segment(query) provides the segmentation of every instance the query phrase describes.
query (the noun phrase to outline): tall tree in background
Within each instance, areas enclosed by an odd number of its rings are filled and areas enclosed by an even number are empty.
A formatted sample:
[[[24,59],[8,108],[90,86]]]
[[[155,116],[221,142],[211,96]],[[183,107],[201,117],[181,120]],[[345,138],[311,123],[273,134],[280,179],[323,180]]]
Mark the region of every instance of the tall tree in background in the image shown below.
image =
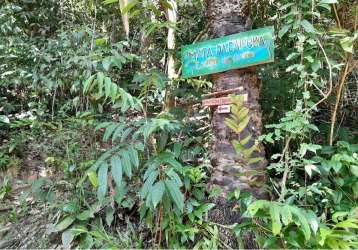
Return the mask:
[[[226,197],[228,193],[237,189],[251,192],[255,198],[265,198],[265,192],[264,187],[265,177],[264,170],[266,165],[265,154],[262,145],[257,144],[257,150],[252,153],[251,157],[262,160],[251,163],[242,157],[236,151],[232,143],[235,140],[241,140],[251,135],[251,139],[244,145],[244,148],[250,148],[256,143],[256,139],[260,136],[262,127],[261,110],[259,102],[259,83],[255,68],[249,68],[241,70],[232,70],[225,72],[212,75],[213,84],[215,92],[242,87],[236,94],[239,95],[244,95],[246,100],[245,105],[249,110],[250,121],[243,131],[238,134],[226,125],[225,120],[230,116],[227,114],[220,114],[216,109],[214,112],[212,122],[214,137],[212,160],[214,169],[211,181],[211,185],[217,185],[223,189],[222,196]],[[250,1],[246,0],[207,0],[207,18],[209,22],[209,32],[212,37],[219,37],[245,31],[251,29],[250,8]],[[226,203],[225,199],[219,198],[217,201],[217,209],[213,210],[211,217],[215,220],[229,224],[238,221],[238,216]]]

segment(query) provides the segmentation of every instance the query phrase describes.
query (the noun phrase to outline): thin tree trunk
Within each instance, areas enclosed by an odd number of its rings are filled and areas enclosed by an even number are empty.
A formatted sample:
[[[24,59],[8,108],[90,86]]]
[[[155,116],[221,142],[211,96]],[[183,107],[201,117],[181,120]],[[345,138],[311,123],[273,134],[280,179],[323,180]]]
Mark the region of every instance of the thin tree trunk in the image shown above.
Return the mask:
[[[259,101],[260,89],[255,67],[251,67],[243,70],[232,70],[225,72],[212,75],[212,79],[214,86],[214,91],[222,91],[242,87],[236,94],[245,95],[247,100],[245,106],[250,110],[249,114],[250,120],[249,124],[240,135],[236,134],[225,124],[225,120],[230,114],[221,114],[214,110],[212,122],[212,126],[214,135],[214,141],[212,151],[212,164],[214,168],[211,179],[211,185],[217,185],[223,189],[221,196],[215,201],[217,205],[214,210],[210,213],[210,219],[221,224],[231,224],[240,222],[240,216],[226,199],[228,193],[237,189],[251,192],[255,198],[265,198],[266,194],[264,189],[265,177],[264,171],[267,164],[266,159],[251,165],[246,160],[239,157],[232,144],[232,140],[242,139],[251,133],[252,137],[251,142],[244,146],[251,147],[261,133],[262,126],[261,111]],[[215,38],[245,31],[251,29],[251,20],[249,16],[250,8],[250,1],[246,0],[207,0],[207,17],[209,24],[210,35]],[[228,232],[223,232],[225,241],[233,247],[239,247],[232,241],[236,240],[231,236],[227,236]],[[245,241],[245,247],[252,248],[257,247],[250,234]],[[258,145],[258,151],[251,157],[262,157],[265,159],[265,154],[262,145]]]
[[[167,72],[168,78],[170,81],[166,90],[165,99],[165,105],[164,110],[169,111],[175,104],[175,98],[173,95],[170,87],[173,83],[173,79],[177,78],[177,74],[175,68],[175,60],[173,51],[175,50],[176,44],[175,36],[176,34],[174,27],[168,27],[167,44],[168,53],[167,60]],[[174,26],[177,22],[177,5],[176,0],[168,0],[169,5],[170,3],[171,8],[165,8],[166,12],[167,20]]]
[[[168,77],[169,79],[173,79],[177,77],[175,69],[175,63],[173,51],[174,51],[176,46],[175,39],[175,30],[172,26],[168,28],[167,43],[168,52],[167,71]],[[175,0],[169,0],[168,3],[170,4],[171,8],[167,8],[166,11],[168,21],[172,23],[172,24],[176,24],[177,20],[177,4]]]
[[[123,9],[130,3],[130,0],[120,0],[119,2],[120,4],[120,8],[121,12],[122,20],[126,35],[127,39],[129,39],[129,31],[130,33],[129,20],[128,13],[123,13]]]

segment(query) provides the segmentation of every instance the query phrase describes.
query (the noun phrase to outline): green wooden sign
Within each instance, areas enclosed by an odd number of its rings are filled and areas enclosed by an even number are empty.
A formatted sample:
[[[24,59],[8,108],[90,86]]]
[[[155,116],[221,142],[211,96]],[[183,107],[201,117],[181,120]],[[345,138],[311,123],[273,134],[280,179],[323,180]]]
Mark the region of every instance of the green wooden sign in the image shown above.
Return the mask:
[[[250,66],[273,62],[274,60],[274,30],[272,26],[231,35],[186,46],[182,48],[183,77],[185,78],[216,73],[226,71],[231,69],[244,68]]]

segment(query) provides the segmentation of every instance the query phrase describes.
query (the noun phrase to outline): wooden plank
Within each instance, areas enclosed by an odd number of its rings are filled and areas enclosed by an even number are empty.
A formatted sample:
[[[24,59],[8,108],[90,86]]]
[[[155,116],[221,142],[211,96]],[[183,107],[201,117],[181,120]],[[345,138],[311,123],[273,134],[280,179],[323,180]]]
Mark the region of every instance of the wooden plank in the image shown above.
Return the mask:
[[[231,89],[215,92],[208,94],[207,94],[202,97],[206,98],[210,97],[217,96],[225,95],[237,92],[238,91],[242,91],[245,89],[242,87],[239,87]]]
[[[210,107],[217,106],[228,105],[232,103],[230,97],[223,97],[221,98],[217,98],[207,99],[203,100],[202,104],[206,107]]]
[[[231,35],[215,39],[205,41],[200,43],[184,46],[182,50],[183,77],[185,78],[211,74],[222,72],[232,69],[236,69],[245,68],[256,65],[272,62],[274,61],[274,27],[266,27],[258,29]]]

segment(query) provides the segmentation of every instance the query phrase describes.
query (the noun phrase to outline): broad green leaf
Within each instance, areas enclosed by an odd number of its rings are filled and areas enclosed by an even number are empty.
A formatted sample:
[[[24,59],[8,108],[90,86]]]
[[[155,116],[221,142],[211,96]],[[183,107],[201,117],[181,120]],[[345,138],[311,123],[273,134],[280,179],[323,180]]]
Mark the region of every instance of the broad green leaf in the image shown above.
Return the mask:
[[[180,189],[176,181],[172,180],[166,180],[165,183],[166,188],[168,191],[173,201],[178,209],[182,212],[183,212],[184,204],[184,197],[180,190]]]
[[[319,243],[321,246],[325,245],[325,242],[328,236],[330,236],[332,234],[332,230],[328,228],[324,227],[321,227],[320,230],[320,235],[319,233],[320,237]]]
[[[181,187],[183,185],[181,180],[179,176],[173,169],[168,169],[170,170],[166,171],[167,176],[176,182],[179,187]]]
[[[74,239],[74,235],[71,230],[67,230],[63,232],[61,237],[62,239],[62,243],[64,248],[66,249],[70,249],[70,246],[72,242]]]
[[[265,208],[269,205],[269,202],[265,200],[259,200],[257,201],[256,201],[249,205],[248,209],[247,209],[252,216],[254,216],[258,211],[259,210]]]
[[[300,147],[300,153],[301,157],[305,156],[307,151],[308,151],[316,153],[317,151],[318,150],[322,148],[322,146],[314,144],[310,144],[302,143]]]
[[[86,94],[89,90],[91,86],[91,85],[96,77],[96,75],[93,75],[85,81],[83,85],[83,93]]]
[[[67,213],[75,214],[76,213],[80,210],[79,205],[75,202],[70,202],[64,205],[62,210]]]
[[[337,212],[332,215],[332,220],[336,223],[338,223],[338,219],[346,216],[350,213],[348,212]]]
[[[109,139],[115,130],[117,128],[118,124],[114,123],[113,124],[107,127],[103,137],[103,141],[106,142],[108,142]]]
[[[124,151],[121,152],[122,166],[124,173],[129,177],[127,178],[132,178],[132,165],[130,159],[129,153],[130,152],[122,150]]]
[[[90,171],[92,172],[88,172],[87,175],[93,187],[96,188],[98,187],[98,180],[97,175],[95,171]]]
[[[347,220],[340,222],[335,225],[335,228],[340,228],[349,229],[351,228],[358,229],[358,220],[354,219],[347,219]]]
[[[140,192],[142,198],[148,197],[147,196],[153,184],[156,180],[159,174],[160,173],[156,170],[154,171],[152,171],[146,179],[142,188]]]
[[[295,224],[300,226],[300,229],[303,233],[305,237],[306,241],[308,241],[309,240],[311,236],[311,232],[308,221],[307,220],[304,213],[303,212],[300,208],[292,206],[290,206],[291,213],[295,216],[294,217]]]
[[[319,220],[316,215],[313,211],[310,210],[306,212],[306,216],[313,232],[315,233],[313,234],[316,234],[319,228]]]
[[[76,217],[78,220],[85,221],[89,219],[94,217],[93,211],[89,210],[86,210],[82,212]]]
[[[68,228],[75,220],[75,218],[70,216],[68,217],[67,217],[58,223],[57,223],[55,227],[55,231],[58,232],[62,231]]]
[[[98,124],[95,128],[95,131],[97,131],[101,129],[106,128],[112,124],[114,123],[112,122],[106,122]]]
[[[315,33],[316,31],[314,27],[311,23],[306,20],[302,20],[301,22],[301,26],[303,27],[306,32],[311,33]]]
[[[291,24],[287,25],[284,25],[280,30],[278,34],[279,38],[282,38],[288,31],[292,26]]]
[[[120,142],[123,143],[127,140],[128,137],[132,134],[133,130],[133,128],[127,128],[122,134],[122,136]]]
[[[105,80],[104,84],[105,90],[105,97],[107,98],[111,96],[112,96],[111,89],[112,91],[112,84],[114,84],[109,77],[106,77]]]
[[[114,181],[115,182],[117,186],[121,186],[122,182],[122,176],[123,174],[121,160],[118,156],[113,156],[111,159],[111,171]]]
[[[125,126],[123,123],[122,125],[118,126],[113,134],[112,138],[112,142],[114,142],[117,138],[121,137],[122,134],[125,127]]]
[[[172,157],[167,157],[169,158],[165,158],[164,161],[166,163],[172,166],[173,167],[178,168],[178,169],[182,168],[182,167],[181,163],[176,160]]]
[[[106,208],[106,218],[105,216],[106,224],[109,226],[111,226],[113,222],[114,218],[114,209],[110,206]]]
[[[355,41],[354,37],[346,37],[340,40],[340,44],[344,51],[345,51],[352,54],[354,53],[354,39]]]
[[[164,185],[163,181],[159,181],[152,187],[150,191],[151,195],[151,199],[154,209],[157,206],[162,199],[165,189],[165,183]]]
[[[315,171],[319,173],[320,172],[317,166],[316,166],[312,164],[307,164],[309,165],[305,165],[305,169],[306,173],[310,176],[308,177],[312,177],[312,171]]]
[[[102,65],[105,71],[108,71],[110,69],[111,63],[110,57],[106,57],[102,62]]]
[[[143,179],[146,180],[152,172],[157,170],[159,166],[160,165],[156,162],[153,161],[149,162],[145,165],[148,167],[144,174]]]
[[[131,147],[128,147],[128,151],[129,153],[130,159],[133,165],[137,168],[139,167],[139,159],[138,152],[133,146],[129,146]]]
[[[280,211],[281,217],[283,224],[287,226],[288,225],[292,222],[293,218],[292,220],[292,215],[290,210],[288,206],[289,205],[286,205],[282,207],[281,206]]]
[[[340,240],[338,239],[339,240],[335,239],[329,238],[326,240],[326,244],[329,248],[330,249],[341,249],[338,243],[339,243]],[[350,248],[346,249],[347,250]]]
[[[270,209],[269,211],[272,223],[272,231],[275,236],[281,233],[282,224],[280,218],[280,211],[281,207],[277,205],[273,204],[271,204]]]
[[[173,149],[175,157],[178,158],[180,155],[182,151],[182,147],[183,147],[181,143],[176,142],[174,145],[174,149]]]
[[[105,163],[103,163],[100,167],[98,171],[98,175],[99,185],[97,192],[98,201],[103,202],[104,199],[107,193],[108,185],[107,183],[108,179],[108,165]]]
[[[117,98],[118,92],[118,87],[115,83],[111,83],[110,96],[112,100],[112,101],[114,104]]]

